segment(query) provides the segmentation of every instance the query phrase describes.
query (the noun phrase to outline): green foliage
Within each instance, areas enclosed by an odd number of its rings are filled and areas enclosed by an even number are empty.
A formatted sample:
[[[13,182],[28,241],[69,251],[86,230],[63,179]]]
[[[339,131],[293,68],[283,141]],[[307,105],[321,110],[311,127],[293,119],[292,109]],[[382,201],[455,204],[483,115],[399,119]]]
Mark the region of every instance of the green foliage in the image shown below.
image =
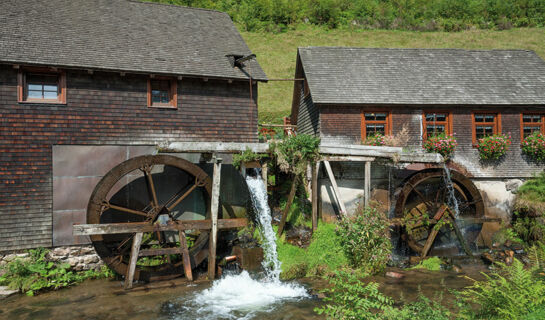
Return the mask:
[[[526,243],[530,244],[535,242],[544,241],[545,239],[545,224],[543,224],[543,218],[541,217],[521,216],[515,212],[516,219],[513,223],[513,230],[518,236],[522,240]]]
[[[479,155],[482,160],[497,160],[504,156],[508,149],[511,143],[511,136],[502,134],[495,134],[479,139],[477,143],[477,148],[479,152]]]
[[[350,319],[359,320],[389,320],[393,319],[400,320],[447,320],[451,318],[451,313],[437,301],[433,301],[422,295],[419,296],[417,301],[404,304],[401,308],[394,307],[394,300],[380,292],[378,283],[370,282],[366,284],[360,280],[359,276],[351,272],[345,271],[336,271],[329,281],[332,287],[323,291],[327,296],[323,299],[328,303],[324,306],[314,310],[319,314],[324,314],[330,319],[339,319],[346,320]]]
[[[340,242],[340,237],[336,234],[336,224],[321,223],[313,234],[310,245],[305,249],[287,243],[281,239],[277,240],[278,259],[282,262],[282,271],[281,278],[286,279],[292,279],[307,276],[320,276],[347,265],[348,261],[343,252]]]
[[[284,31],[292,25],[306,22],[331,28],[344,27],[368,29],[397,29],[427,31],[437,30],[458,31],[473,28],[505,30],[514,27],[545,26],[545,3],[541,0],[408,0],[404,1],[394,0],[233,0],[152,0],[150,1],[220,10],[228,13],[234,21],[241,25],[246,30],[262,30],[276,32]]]
[[[517,197],[515,202],[515,206],[517,210],[523,211],[531,214],[536,216],[540,216],[545,215],[545,171],[535,177],[526,181],[517,191]]]
[[[341,245],[352,266],[357,268],[361,268],[366,273],[372,274],[382,271],[390,258],[392,247],[389,235],[389,221],[385,215],[374,208],[366,208],[360,204],[352,218],[344,218],[339,221],[337,231]]]
[[[545,162],[545,137],[542,133],[534,132],[535,133],[529,136],[524,139],[521,145],[522,152],[533,158],[538,161]]]
[[[498,263],[500,270],[489,275],[483,273],[487,280],[482,281],[475,281],[473,285],[463,290],[459,293],[458,302],[460,309],[459,318],[464,319],[527,319],[529,315],[534,316],[543,312],[545,308],[545,282],[541,276],[536,275],[536,267],[525,269],[523,263],[515,258],[511,266]]]
[[[437,271],[441,270],[441,266],[443,262],[439,257],[431,257],[421,261],[416,265],[412,268],[415,269],[426,269],[432,271]]]
[[[344,271],[336,271],[329,281],[333,288],[324,290],[326,297],[323,299],[328,303],[324,306],[314,310],[319,314],[325,314],[330,319],[357,320],[370,319],[385,319],[383,312],[391,310],[394,302],[391,298],[384,295],[378,290],[380,284],[373,282],[364,285],[356,274]]]
[[[307,163],[313,163],[319,158],[319,149],[320,139],[311,135],[300,134],[293,136],[289,136],[279,142],[271,142],[271,149],[275,155],[280,169],[284,172],[289,172],[300,176],[306,169]]]
[[[30,296],[33,296],[37,292],[49,289],[57,289],[68,286],[90,278],[105,278],[113,276],[113,272],[105,266],[99,271],[90,270],[82,272],[77,272],[70,271],[70,264],[60,264],[49,261],[45,259],[48,250],[41,248],[29,250],[29,259],[17,259],[8,263],[4,268],[5,272],[0,278],[0,285],[5,285],[14,290],[20,290]]]
[[[248,162],[259,161],[265,157],[267,155],[263,154],[259,154],[255,153],[247,147],[246,150],[238,154],[233,155],[233,166],[234,166],[238,169],[239,169],[242,163]]]
[[[444,133],[437,135],[428,137],[423,144],[423,148],[428,152],[437,153],[441,154],[445,158],[450,158],[454,152],[457,146],[456,138],[452,135],[445,135]]]

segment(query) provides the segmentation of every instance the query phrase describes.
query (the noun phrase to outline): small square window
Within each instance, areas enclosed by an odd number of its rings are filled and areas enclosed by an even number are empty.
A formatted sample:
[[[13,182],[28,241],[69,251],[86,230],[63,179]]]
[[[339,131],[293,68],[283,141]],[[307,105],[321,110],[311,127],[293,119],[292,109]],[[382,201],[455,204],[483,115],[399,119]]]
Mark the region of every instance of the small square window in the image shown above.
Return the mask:
[[[390,112],[363,112],[361,116],[362,122],[362,128],[361,132],[362,140],[364,140],[368,137],[373,136],[377,134],[385,135],[389,135],[391,130],[390,123]]]
[[[423,124],[424,133],[423,138],[426,139],[432,136],[436,136],[440,134],[451,134],[451,126],[452,126],[451,122],[450,113],[446,112],[436,112],[430,111],[424,113]]]
[[[492,113],[473,113],[473,143],[476,144],[478,140],[483,138],[489,136],[501,133],[501,121],[500,114]]]
[[[18,97],[19,102],[42,103],[65,103],[65,82],[64,73],[60,72],[49,72],[45,69],[37,69],[36,71],[32,70],[24,70],[19,73],[18,80]]]
[[[159,79],[152,79],[148,80],[148,107],[165,108],[177,108],[177,84],[176,80],[172,79],[166,79],[163,78]]]
[[[540,133],[545,134],[545,114],[534,114],[528,113],[530,114],[522,114],[521,117],[521,140],[535,133]]]

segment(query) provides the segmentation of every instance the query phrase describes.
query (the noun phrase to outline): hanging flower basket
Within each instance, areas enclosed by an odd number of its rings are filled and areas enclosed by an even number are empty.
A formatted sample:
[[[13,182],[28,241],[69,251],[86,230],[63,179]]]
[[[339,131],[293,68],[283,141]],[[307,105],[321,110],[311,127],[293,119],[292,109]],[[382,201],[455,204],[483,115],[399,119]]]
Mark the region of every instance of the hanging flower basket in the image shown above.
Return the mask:
[[[521,146],[522,152],[526,154],[532,158],[538,161],[545,161],[545,135],[537,132],[529,136],[524,139]]]
[[[437,153],[441,154],[445,158],[450,158],[454,152],[457,146],[457,142],[455,137],[452,135],[441,134],[429,137],[425,140],[423,144],[423,148],[428,152],[433,153]]]
[[[479,155],[482,160],[497,160],[501,158],[507,151],[511,143],[511,135],[497,134],[479,139],[477,143],[477,148],[479,151]]]
[[[369,136],[361,143],[365,145],[376,146],[384,146],[386,143],[386,137],[383,135],[379,133]]]

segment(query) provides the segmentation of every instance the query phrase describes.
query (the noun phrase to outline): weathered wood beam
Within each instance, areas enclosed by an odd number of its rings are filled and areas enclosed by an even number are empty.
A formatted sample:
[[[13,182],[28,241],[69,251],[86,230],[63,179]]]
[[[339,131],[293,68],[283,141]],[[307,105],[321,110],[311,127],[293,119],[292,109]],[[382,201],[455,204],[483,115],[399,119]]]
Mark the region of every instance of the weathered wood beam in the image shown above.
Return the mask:
[[[365,162],[364,179],[364,206],[367,207],[369,206],[371,191],[371,163],[372,162],[369,161]]]
[[[435,153],[402,153],[397,160],[398,162],[419,163],[440,163],[444,162],[444,158],[439,154]]]
[[[281,220],[278,226],[278,230],[277,232],[278,236],[281,236],[283,232],[287,218],[290,209],[295,196],[296,191],[298,182],[299,179],[297,175],[296,175],[292,183],[292,184],[285,207],[283,211]]]
[[[373,157],[353,156],[325,156],[321,158],[326,161],[335,162],[340,162],[344,161],[349,162],[355,161],[353,162],[362,162],[373,161],[376,159]]]
[[[186,236],[184,231],[179,231],[179,235],[180,247],[182,255],[184,269],[184,273],[186,277],[189,281],[193,281],[193,277],[192,273],[191,264],[189,253]]]
[[[134,274],[136,269],[136,265],[139,254],[140,246],[142,241],[143,233],[139,232],[134,235],[131,251],[131,254],[129,264],[125,278],[124,289],[131,289],[134,278]]]
[[[338,203],[341,215],[346,216],[347,211],[343,201],[342,200],[340,192],[337,185],[336,180],[332,171],[329,161],[323,161],[325,167],[329,178],[332,185],[335,196],[337,199],[337,203]]]
[[[224,142],[172,142],[160,150],[166,152],[212,152],[235,153],[242,152],[249,148],[252,152],[259,153],[268,153],[269,149],[268,143],[246,143]]]
[[[211,217],[212,223],[210,236],[209,241],[208,271],[208,279],[211,280],[215,279],[216,263],[216,250],[217,244],[218,222],[219,195],[220,191],[221,175],[221,170],[222,160],[219,158],[215,158],[214,164],[212,185],[211,206]]]
[[[318,219],[318,214],[319,196],[320,191],[318,183],[318,177],[320,165],[320,161],[317,161],[311,169],[312,170],[311,177],[311,191],[312,201],[311,199],[312,205],[312,227],[313,233],[317,229]]]
[[[136,222],[132,223],[94,224],[89,224],[73,225],[73,235],[78,236],[89,235],[112,234],[120,234],[142,232],[176,231],[187,230],[208,230],[212,229],[212,221],[209,219],[205,220],[185,220],[170,224],[162,225]],[[227,229],[247,226],[248,222],[246,218],[236,218],[232,219],[218,219],[218,229]]]

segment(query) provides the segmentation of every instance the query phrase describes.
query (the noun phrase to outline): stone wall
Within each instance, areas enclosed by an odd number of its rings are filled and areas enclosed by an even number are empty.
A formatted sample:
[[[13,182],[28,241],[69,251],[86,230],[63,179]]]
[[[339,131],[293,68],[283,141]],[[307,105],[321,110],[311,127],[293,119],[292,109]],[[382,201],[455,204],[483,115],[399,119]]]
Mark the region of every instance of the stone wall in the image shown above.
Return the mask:
[[[46,256],[46,260],[59,263],[66,263],[70,264],[72,270],[77,271],[93,270],[93,269],[98,271],[104,264],[92,246],[68,246],[64,247],[59,247],[52,249]],[[0,266],[3,266],[16,259],[28,259],[29,254],[25,252],[21,253],[12,253],[0,254]]]

